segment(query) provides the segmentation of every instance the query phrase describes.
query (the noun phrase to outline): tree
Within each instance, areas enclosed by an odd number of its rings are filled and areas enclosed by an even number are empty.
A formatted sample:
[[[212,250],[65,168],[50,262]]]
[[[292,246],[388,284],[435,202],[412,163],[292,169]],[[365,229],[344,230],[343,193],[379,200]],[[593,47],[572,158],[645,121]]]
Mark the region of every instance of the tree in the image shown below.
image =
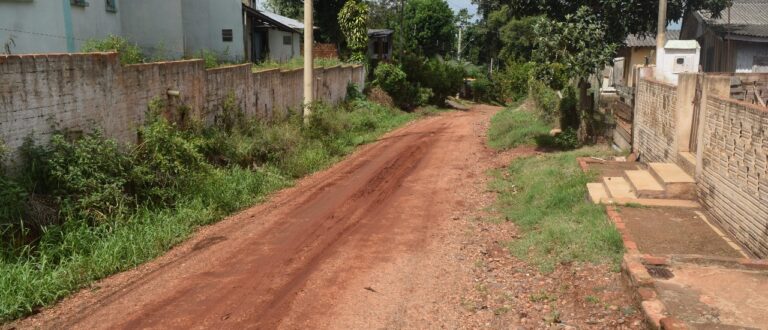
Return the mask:
[[[339,27],[337,19],[339,13],[346,1],[344,0],[314,0],[314,16],[315,20],[314,25],[318,27],[315,37],[319,42],[334,43],[340,46],[344,44],[344,37]],[[266,5],[269,9],[281,15],[301,20],[303,17],[303,6],[304,0],[267,0]]]
[[[365,62],[366,52],[368,45],[368,35],[367,30],[369,10],[367,4],[363,2],[358,2],[355,0],[348,0],[338,15],[338,19],[341,30],[346,39],[347,46],[352,52],[351,60],[358,62]]]
[[[406,3],[404,14],[403,33],[406,37],[408,50],[429,57],[437,55],[445,55],[453,49],[457,32],[453,12],[445,0],[411,0]]]

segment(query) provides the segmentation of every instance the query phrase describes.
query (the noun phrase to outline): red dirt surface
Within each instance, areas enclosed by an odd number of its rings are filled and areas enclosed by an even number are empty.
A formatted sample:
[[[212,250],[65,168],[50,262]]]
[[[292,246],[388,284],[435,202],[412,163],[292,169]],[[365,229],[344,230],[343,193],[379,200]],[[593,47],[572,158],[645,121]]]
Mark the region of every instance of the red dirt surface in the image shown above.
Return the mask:
[[[477,220],[487,216],[495,197],[487,188],[486,170],[506,166],[513,157],[538,153],[531,147],[496,154],[484,146],[489,117],[501,108],[478,106],[467,112],[453,112],[415,122],[366,146],[336,166],[300,181],[296,186],[278,193],[266,202],[199,231],[193,238],[156,260],[128,272],[112,276],[31,317],[6,326],[13,328],[75,328],[82,329],[123,328],[229,328],[284,329],[307,328],[338,329],[361,328],[536,328],[574,325],[589,328],[641,327],[634,315],[627,317],[616,307],[630,304],[631,299],[612,289],[610,294],[595,293],[595,288],[619,288],[618,274],[609,272],[605,267],[566,266],[551,275],[541,275],[500,248],[502,240],[511,240],[516,235],[512,223],[496,224]],[[557,301],[531,302],[531,295],[545,290],[558,293]],[[562,320],[547,320],[551,307],[562,311]],[[579,290],[563,289],[562,280],[577,281]],[[600,303],[584,303],[585,295],[599,295]]]

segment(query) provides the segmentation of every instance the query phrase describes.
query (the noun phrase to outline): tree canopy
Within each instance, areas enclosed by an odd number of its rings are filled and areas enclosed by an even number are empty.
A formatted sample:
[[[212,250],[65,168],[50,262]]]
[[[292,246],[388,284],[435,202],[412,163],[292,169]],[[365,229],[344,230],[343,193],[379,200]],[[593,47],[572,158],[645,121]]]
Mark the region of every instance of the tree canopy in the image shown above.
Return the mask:
[[[452,51],[455,43],[457,31],[453,12],[445,0],[410,0],[406,3],[404,14],[403,33],[406,40],[407,48],[411,51],[429,57],[437,55],[444,55]]]

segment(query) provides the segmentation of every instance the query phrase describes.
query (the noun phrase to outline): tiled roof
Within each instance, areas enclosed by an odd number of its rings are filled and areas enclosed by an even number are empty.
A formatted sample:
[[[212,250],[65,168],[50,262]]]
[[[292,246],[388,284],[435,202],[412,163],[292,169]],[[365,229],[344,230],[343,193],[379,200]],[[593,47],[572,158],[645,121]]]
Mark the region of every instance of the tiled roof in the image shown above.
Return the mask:
[[[733,0],[733,4],[730,10],[730,25],[729,22],[729,13],[728,9],[724,10],[718,18],[714,18],[711,13],[704,11],[699,11],[698,13],[705,23],[717,31],[729,33],[737,35],[757,37],[768,37],[768,1],[764,0]]]
[[[656,42],[655,35],[644,36],[640,35],[633,35],[628,36],[625,41],[626,47],[656,47]],[[680,30],[669,30],[666,35],[668,40],[678,40],[680,36]]]

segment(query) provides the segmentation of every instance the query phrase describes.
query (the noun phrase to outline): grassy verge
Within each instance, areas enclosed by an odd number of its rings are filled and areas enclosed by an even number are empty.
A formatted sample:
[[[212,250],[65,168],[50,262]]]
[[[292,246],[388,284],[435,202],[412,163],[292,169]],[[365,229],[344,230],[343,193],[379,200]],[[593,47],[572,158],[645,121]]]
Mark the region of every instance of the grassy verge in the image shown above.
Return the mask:
[[[591,147],[574,151],[549,154],[514,160],[506,170],[506,175],[497,175],[491,184],[493,190],[498,192],[498,208],[505,218],[516,223],[522,232],[522,237],[509,243],[510,249],[514,255],[527,259],[538,265],[545,272],[552,271],[557,264],[574,261],[603,262],[610,262],[617,266],[623,252],[621,236],[608,219],[602,206],[585,202],[586,184],[594,179],[589,175],[584,174],[578,166],[576,158],[589,155],[604,154],[606,150]]]
[[[543,122],[536,113],[527,110],[522,107],[509,107],[497,113],[492,119],[488,134],[489,144],[492,148],[499,150],[513,148],[522,145],[534,144],[537,138],[543,135],[547,135],[551,128]]]
[[[269,124],[224,117],[216,128],[182,130],[162,120],[142,129],[143,143],[126,152],[116,147],[114,143],[94,135],[70,142],[62,137],[50,147],[34,149],[39,157],[28,178],[18,178],[15,187],[26,187],[28,195],[45,194],[57,201],[58,220],[41,226],[29,218],[30,212],[0,212],[0,214],[24,214],[17,218],[0,220],[0,321],[9,321],[29,314],[105,276],[129,269],[154,258],[186,239],[200,226],[213,223],[234,212],[264,200],[267,195],[292,183],[295,179],[328,166],[354,150],[356,146],[373,141],[382,134],[419,116],[387,108],[365,101],[355,101],[340,108],[318,107],[309,124],[303,125],[301,118],[289,118],[281,122]]]
[[[304,63],[303,57],[297,57],[284,62],[266,61],[253,65],[253,71],[262,71],[272,69],[280,69],[287,70],[303,68]],[[330,67],[338,65],[347,64],[336,58],[315,58],[314,61],[314,67]]]
[[[536,264],[545,272],[551,272],[557,264],[575,261],[590,262],[608,262],[617,267],[624,249],[620,235],[609,221],[602,206],[592,204],[585,201],[587,183],[592,181],[593,177],[582,172],[575,158],[583,156],[596,156],[608,154],[609,150],[596,147],[587,147],[572,151],[563,151],[514,160],[506,170],[495,172],[490,188],[498,193],[497,208],[504,218],[517,224],[523,236],[509,243],[510,251],[515,255]],[[572,149],[576,144],[568,134],[562,134],[557,137],[549,137],[549,125],[545,124],[544,109],[533,108],[532,103],[527,102],[519,106],[506,109],[500,112],[492,119],[489,131],[489,145],[496,149],[508,149],[523,145],[537,144],[550,150]]]

